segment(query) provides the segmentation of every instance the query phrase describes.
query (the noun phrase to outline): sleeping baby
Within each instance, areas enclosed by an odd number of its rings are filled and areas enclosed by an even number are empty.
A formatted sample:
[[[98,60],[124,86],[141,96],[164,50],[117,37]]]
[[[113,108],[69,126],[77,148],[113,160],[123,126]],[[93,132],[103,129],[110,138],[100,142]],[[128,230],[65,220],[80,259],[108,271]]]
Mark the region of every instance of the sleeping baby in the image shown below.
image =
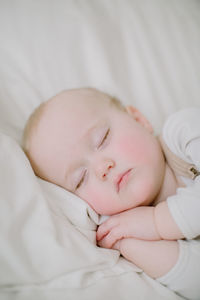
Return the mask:
[[[200,299],[200,242],[198,238],[200,234],[200,220],[199,216],[200,208],[200,178],[198,170],[200,166],[200,108],[185,109],[171,116],[164,126],[162,137],[158,138],[154,135],[152,126],[142,113],[134,107],[130,106],[124,107],[116,98],[92,88],[81,88],[64,91],[43,103],[35,110],[29,119],[24,131],[23,147],[36,175],[50,182],[54,183],[75,194],[88,203],[98,214],[110,216],[97,230],[97,244],[102,247],[116,249],[127,259],[135,264],[150,276],[179,294],[189,299]]]

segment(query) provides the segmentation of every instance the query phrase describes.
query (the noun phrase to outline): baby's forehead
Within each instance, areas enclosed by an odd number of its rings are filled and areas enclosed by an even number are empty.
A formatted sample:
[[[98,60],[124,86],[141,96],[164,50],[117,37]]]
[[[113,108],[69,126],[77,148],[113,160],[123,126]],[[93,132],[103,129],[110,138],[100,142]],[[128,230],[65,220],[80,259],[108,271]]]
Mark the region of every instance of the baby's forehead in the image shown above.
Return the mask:
[[[75,133],[82,131],[82,127],[87,126],[89,127],[93,125],[96,119],[101,118],[107,113],[110,105],[108,99],[100,98],[84,95],[84,97],[77,93],[77,96],[75,93],[72,95],[68,95],[68,97],[63,97],[62,95],[54,99],[47,104],[46,108],[40,123],[39,130],[43,136],[49,133],[60,136],[61,130],[62,133],[67,135],[70,131]],[[62,129],[66,129],[66,134]]]
[[[45,116],[51,118],[52,121],[56,118],[62,118],[62,117],[66,118],[79,120],[78,117],[89,117],[94,115],[103,110],[108,109],[108,106],[110,106],[110,100],[107,96],[107,98],[99,93],[97,94],[84,94],[80,92],[72,93],[68,92],[67,95],[59,95],[47,103]]]

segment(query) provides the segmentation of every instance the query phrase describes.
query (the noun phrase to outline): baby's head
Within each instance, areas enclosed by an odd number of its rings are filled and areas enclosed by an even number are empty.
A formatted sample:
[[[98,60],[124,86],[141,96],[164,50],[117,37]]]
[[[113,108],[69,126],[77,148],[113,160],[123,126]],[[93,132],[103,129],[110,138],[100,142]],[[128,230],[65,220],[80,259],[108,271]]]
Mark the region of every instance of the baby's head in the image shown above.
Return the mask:
[[[70,142],[73,136],[78,136],[83,124],[92,117],[96,120],[97,114],[101,106],[102,110],[107,109],[112,105],[121,110],[126,110],[119,100],[105,93],[99,91],[93,88],[82,88],[77,89],[65,90],[39,105],[30,116],[24,130],[23,139],[23,148],[29,159],[36,175],[44,179],[62,186],[62,185],[59,179],[60,170],[56,176],[56,179],[52,179],[51,174],[55,172],[55,170],[58,166],[58,161],[55,162],[55,166],[49,163],[58,159],[54,152],[57,149],[60,158],[61,156],[63,138]],[[48,166],[50,170],[46,170]],[[72,158],[70,154],[70,159]]]
[[[111,215],[141,205],[147,205],[151,203],[159,191],[163,180],[165,164],[160,145],[152,133],[152,127],[145,117],[136,109],[130,106],[126,108],[115,98],[92,88],[82,88],[62,92],[38,107],[29,119],[24,132],[24,149],[36,174],[42,178],[58,185],[74,193],[86,201],[99,214]]]

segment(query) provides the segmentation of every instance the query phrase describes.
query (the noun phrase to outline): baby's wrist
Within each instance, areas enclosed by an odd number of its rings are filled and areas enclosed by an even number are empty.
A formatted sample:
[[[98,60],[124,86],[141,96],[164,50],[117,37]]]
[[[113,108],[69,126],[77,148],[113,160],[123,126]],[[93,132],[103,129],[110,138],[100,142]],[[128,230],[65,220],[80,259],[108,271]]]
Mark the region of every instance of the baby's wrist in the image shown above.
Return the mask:
[[[154,207],[153,214],[154,225],[155,233],[156,240],[162,240],[163,239],[159,231],[159,229],[157,223],[156,208],[157,207]]]
[[[157,231],[161,238],[161,239],[170,240],[176,240],[184,238],[184,237],[174,220],[170,212],[166,201],[160,203],[155,207],[154,216],[155,224]]]

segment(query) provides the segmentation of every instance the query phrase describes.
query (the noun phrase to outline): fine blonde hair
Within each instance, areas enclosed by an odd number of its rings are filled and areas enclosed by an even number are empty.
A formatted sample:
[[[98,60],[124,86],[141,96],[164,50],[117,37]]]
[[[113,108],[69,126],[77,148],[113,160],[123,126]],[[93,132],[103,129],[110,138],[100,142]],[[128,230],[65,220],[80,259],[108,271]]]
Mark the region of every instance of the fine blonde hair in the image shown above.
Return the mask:
[[[94,96],[98,94],[99,95],[103,96],[109,100],[111,105],[113,105],[121,110],[125,110],[124,106],[122,104],[117,98],[110,95],[106,93],[100,91],[94,88],[80,88],[78,89],[64,90],[52,98],[42,103],[33,111],[28,120],[25,126],[22,139],[22,147],[26,155],[29,157],[29,153],[31,140],[38,127],[40,121],[45,111],[47,104],[51,101],[52,101],[60,95],[67,92],[68,91],[78,91],[82,92],[87,93],[92,96],[94,93]]]

